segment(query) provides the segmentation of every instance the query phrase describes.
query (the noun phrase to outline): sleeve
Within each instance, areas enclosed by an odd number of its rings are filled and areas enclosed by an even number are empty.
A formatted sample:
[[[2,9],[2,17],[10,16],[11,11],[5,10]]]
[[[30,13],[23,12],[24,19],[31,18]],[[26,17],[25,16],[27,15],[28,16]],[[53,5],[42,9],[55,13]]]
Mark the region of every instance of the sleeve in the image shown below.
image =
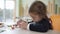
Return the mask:
[[[35,24],[35,22],[31,21],[32,22],[28,22],[27,29],[28,30],[30,30],[30,28],[29,28],[31,24]]]
[[[46,24],[30,24],[28,28],[30,28],[28,29],[32,31],[43,32],[47,32],[49,28],[50,27]]]
[[[31,30],[29,28],[30,24],[31,24],[33,23],[29,23],[27,26],[27,30]]]

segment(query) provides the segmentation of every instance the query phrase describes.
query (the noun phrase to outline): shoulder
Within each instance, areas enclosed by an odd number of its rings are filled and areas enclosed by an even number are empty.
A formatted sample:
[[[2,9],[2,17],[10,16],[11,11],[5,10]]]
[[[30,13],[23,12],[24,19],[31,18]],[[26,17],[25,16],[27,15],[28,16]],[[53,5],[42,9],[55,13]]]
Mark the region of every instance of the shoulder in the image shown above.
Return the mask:
[[[42,19],[42,20],[37,23],[41,23],[39,24],[44,23],[46,23],[44,24],[49,23],[49,20],[47,19]]]

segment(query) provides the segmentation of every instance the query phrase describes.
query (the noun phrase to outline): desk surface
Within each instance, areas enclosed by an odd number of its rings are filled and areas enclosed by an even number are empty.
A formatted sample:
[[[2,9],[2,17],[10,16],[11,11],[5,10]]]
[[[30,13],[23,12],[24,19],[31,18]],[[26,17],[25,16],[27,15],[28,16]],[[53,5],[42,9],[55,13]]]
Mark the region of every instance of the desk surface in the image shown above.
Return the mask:
[[[37,32],[30,31],[21,29],[17,28],[19,29],[9,30],[8,30],[4,32],[0,33],[1,34],[60,34],[60,32],[58,32],[50,30],[49,31],[45,33]]]

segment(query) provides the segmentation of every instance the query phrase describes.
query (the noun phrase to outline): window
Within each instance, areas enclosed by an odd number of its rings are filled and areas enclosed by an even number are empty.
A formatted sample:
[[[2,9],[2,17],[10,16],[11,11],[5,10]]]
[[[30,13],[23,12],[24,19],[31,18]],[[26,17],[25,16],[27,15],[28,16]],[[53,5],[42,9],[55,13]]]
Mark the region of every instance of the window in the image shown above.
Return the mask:
[[[6,22],[8,20],[13,19],[13,17],[15,17],[13,14],[14,11],[16,6],[14,5],[16,5],[15,0],[0,0],[0,22]]]

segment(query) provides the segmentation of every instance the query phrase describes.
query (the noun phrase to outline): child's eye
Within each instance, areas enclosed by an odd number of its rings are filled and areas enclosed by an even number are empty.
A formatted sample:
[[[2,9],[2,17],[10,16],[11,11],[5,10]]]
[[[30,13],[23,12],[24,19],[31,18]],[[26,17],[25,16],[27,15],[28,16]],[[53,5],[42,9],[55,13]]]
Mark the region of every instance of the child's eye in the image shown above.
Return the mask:
[[[38,17],[33,17],[33,19],[36,19]]]

